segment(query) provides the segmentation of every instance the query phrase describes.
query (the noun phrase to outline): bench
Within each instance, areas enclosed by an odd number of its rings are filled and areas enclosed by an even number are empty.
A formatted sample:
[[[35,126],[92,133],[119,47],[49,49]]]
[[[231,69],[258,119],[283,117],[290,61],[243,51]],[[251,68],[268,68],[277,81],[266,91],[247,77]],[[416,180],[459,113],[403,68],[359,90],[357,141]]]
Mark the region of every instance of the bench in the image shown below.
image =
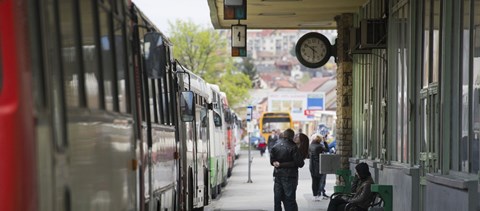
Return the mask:
[[[385,202],[384,200],[379,193],[373,193],[374,195],[372,199],[374,199],[370,202],[369,209],[369,210],[374,211],[385,211],[388,209],[385,209]],[[356,208],[361,208],[355,203],[347,203],[345,207],[344,211],[353,211],[360,210]],[[331,199],[333,199],[337,197],[345,197],[343,196],[349,197],[353,197],[353,194],[351,193],[342,193],[338,192],[331,195]]]
[[[351,171],[348,169],[340,169],[336,171],[336,175],[339,176],[342,181],[343,179],[344,185],[340,185],[334,186],[334,193],[350,193],[351,191],[351,182],[353,181],[353,177],[355,177],[351,175]]]
[[[383,209],[380,210],[388,211],[392,211],[393,207],[393,186],[391,185],[371,184],[371,191],[381,198],[383,202]]]
[[[392,211],[393,207],[393,189],[392,185],[371,184],[371,191],[374,195],[373,199],[370,204],[369,210],[376,211]],[[332,194],[330,198],[332,199],[338,196],[345,196],[350,197],[354,195],[351,192],[351,182],[353,181],[353,177],[349,169],[341,169],[336,171],[336,175],[337,175],[344,181],[344,185],[334,186],[334,194]],[[357,207],[354,203],[350,203],[346,205],[345,211],[350,211],[350,209],[355,210],[354,208]]]

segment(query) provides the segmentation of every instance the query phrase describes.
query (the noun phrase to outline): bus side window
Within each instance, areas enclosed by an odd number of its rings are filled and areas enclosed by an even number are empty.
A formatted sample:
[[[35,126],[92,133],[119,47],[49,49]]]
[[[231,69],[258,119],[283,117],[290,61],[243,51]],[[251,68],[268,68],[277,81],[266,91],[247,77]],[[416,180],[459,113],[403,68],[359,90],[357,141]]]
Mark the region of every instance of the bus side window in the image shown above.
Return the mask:
[[[183,91],[181,94],[180,102],[180,106],[182,121],[185,122],[191,122],[194,120],[195,110],[195,100],[194,93],[190,91]]]

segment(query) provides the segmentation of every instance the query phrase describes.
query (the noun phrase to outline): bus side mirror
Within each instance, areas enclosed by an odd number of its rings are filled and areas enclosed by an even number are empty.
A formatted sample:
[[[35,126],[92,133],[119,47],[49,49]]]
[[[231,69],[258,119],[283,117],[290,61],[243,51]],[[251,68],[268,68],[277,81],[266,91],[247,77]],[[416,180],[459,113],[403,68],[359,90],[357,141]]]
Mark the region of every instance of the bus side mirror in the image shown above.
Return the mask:
[[[181,120],[184,122],[192,122],[194,119],[195,112],[194,93],[191,91],[185,91],[181,92],[180,102]]]
[[[166,51],[166,47],[164,43],[163,44],[163,39],[161,34],[156,32],[149,32],[144,35],[144,53],[145,67],[148,77],[157,79],[161,78],[166,71],[167,58]]]
[[[222,121],[221,117],[218,113],[214,112],[213,117],[214,124],[217,128],[218,127],[222,126]]]

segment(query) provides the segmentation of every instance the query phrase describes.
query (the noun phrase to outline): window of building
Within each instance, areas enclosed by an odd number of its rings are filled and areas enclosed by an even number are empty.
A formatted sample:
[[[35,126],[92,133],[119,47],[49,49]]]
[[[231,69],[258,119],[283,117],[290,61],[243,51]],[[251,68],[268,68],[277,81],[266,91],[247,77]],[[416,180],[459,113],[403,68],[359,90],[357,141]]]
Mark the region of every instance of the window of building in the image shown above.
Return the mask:
[[[480,1],[476,0],[471,3],[469,7],[474,9],[473,12],[475,15],[472,22],[473,22],[471,30],[473,30],[471,34],[472,49],[470,50],[472,59],[470,62],[472,66],[472,70],[470,80],[470,85],[471,98],[470,103],[472,107],[471,112],[471,133],[470,140],[472,140],[470,146],[471,167],[470,172],[477,173],[480,169],[480,152],[479,154],[480,146],[479,142],[480,138],[480,16],[477,14],[480,14]]]
[[[414,92],[418,97],[419,111],[414,110],[418,116],[418,122],[414,125],[418,134],[415,134],[418,139],[414,144],[414,163],[422,167],[422,178],[426,173],[437,172],[440,166],[440,158],[439,117],[439,109],[440,103],[439,99],[438,87],[439,75],[441,67],[441,62],[442,18],[442,5],[441,1],[433,0],[427,0],[422,2],[416,2],[417,6],[423,9],[423,13],[420,17],[422,20],[422,32],[419,36],[423,44],[417,49],[421,57],[419,67],[422,69],[418,75],[420,79],[414,86]]]
[[[453,133],[456,138],[451,142],[452,146],[452,170],[473,173],[478,173],[479,169],[479,159],[480,111],[479,91],[480,87],[480,51],[478,50],[480,45],[480,18],[473,14],[480,14],[480,1],[476,0],[463,0],[455,3],[454,15],[459,18],[460,26],[453,26],[454,32],[455,43],[459,43],[458,47],[454,47],[453,51],[459,53],[453,55],[454,69],[460,70],[452,72],[454,73],[452,85],[457,88],[452,95],[454,112],[459,114],[456,119],[452,114],[452,120],[460,124],[452,124],[456,126],[458,131]]]
[[[389,78],[389,92],[388,105],[391,112],[389,116],[388,122],[394,125],[390,125],[389,136],[390,144],[389,153],[390,155],[388,159],[404,163],[409,163],[409,143],[408,139],[409,135],[408,119],[409,111],[408,95],[409,67],[409,55],[410,51],[408,38],[410,33],[409,20],[409,3],[404,4],[400,2],[400,6],[396,7],[392,13],[390,22],[393,26],[389,32],[389,35],[394,42],[391,42],[389,58],[390,67]]]
[[[371,137],[370,134],[371,129],[370,126],[370,108],[369,104],[370,100],[370,86],[369,75],[371,71],[372,66],[369,59],[369,56],[365,55],[354,55],[354,63],[355,61],[354,70],[355,76],[357,79],[355,82],[354,104],[355,106],[355,120],[357,126],[353,126],[358,129],[353,131],[354,136],[357,141],[354,144],[354,151],[357,156],[361,158],[366,158],[370,156],[369,151],[369,141]]]
[[[353,114],[353,141],[352,145],[353,149],[352,153],[356,157],[366,159],[385,159],[385,149],[385,117],[385,101],[384,97],[386,96],[384,85],[386,74],[387,66],[386,49],[373,49],[367,54],[353,54],[353,75],[354,81],[352,110]],[[363,7],[358,16],[353,18],[358,20],[367,19],[375,19],[383,17],[384,11],[378,8],[387,8],[379,1],[373,1]],[[359,26],[359,21],[355,26]]]
[[[424,43],[424,56],[423,60],[424,64],[423,71],[423,80],[422,87],[428,87],[429,84],[436,82],[438,82],[439,77],[440,63],[440,56],[441,38],[440,33],[441,21],[440,17],[441,11],[441,4],[439,1],[431,0],[425,0],[424,3],[424,25],[423,29],[424,33],[423,39]]]

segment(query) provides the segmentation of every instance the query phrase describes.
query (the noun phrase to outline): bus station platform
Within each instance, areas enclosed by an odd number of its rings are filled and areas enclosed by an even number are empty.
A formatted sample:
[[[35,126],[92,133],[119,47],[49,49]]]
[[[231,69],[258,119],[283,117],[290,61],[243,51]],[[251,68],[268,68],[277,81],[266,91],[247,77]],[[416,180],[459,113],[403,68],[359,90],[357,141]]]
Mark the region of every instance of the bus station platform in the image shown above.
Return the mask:
[[[248,150],[242,150],[240,156],[235,162],[235,166],[231,176],[228,181],[228,185],[222,189],[221,195],[216,199],[212,200],[211,204],[204,209],[208,211],[267,211],[274,210],[273,184],[273,168],[269,162],[269,156],[268,152],[261,156],[259,150],[253,149],[251,151],[252,162],[251,169],[251,179],[252,183],[247,183],[248,179]],[[296,195],[298,207],[300,211],[318,211],[327,210],[329,199],[322,199],[319,201],[313,201],[313,197],[311,187],[311,178],[309,170],[309,160],[306,158],[304,167],[299,169],[299,180]],[[327,175],[326,186],[326,193],[330,196],[333,192],[333,187],[335,184],[335,174]]]

